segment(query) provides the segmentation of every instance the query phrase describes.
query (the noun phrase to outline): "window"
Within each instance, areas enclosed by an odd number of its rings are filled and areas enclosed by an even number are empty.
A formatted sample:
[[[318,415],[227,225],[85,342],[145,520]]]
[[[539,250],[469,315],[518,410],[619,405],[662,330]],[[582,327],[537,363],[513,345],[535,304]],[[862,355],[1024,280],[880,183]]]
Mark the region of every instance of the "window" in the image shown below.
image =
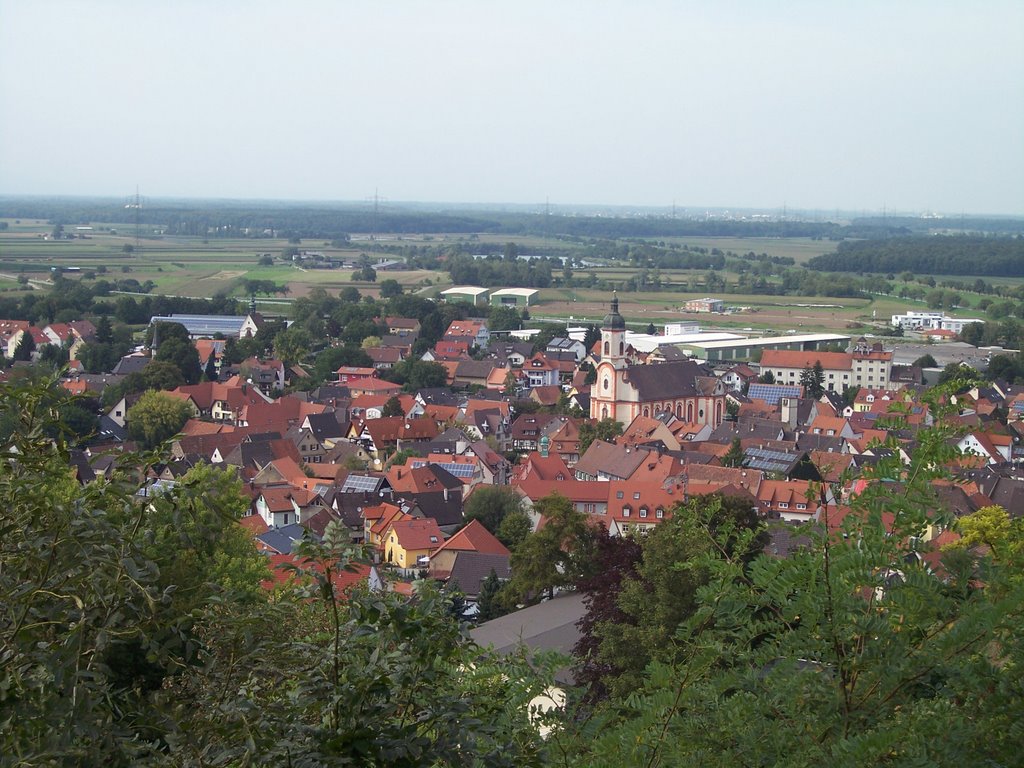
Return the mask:
[[[610,343],[606,340],[603,347],[605,356],[610,354]]]
[[[664,510],[660,508],[656,510],[656,515],[655,515],[657,519],[662,519],[664,516]]]
[[[797,503],[796,505],[796,509],[801,510],[805,510],[808,506],[804,503]]]
[[[630,517],[632,511],[630,506],[627,505],[623,507],[622,512],[622,516],[625,517]]]
[[[633,499],[635,500],[639,500],[640,498],[640,492],[634,492],[633,495]]]
[[[284,525],[288,525],[289,523],[289,516],[287,512],[283,516]]]
[[[438,542],[438,538],[436,536],[432,535],[430,537],[430,542],[432,543],[436,543]]]
[[[648,516],[648,512],[649,510],[645,507],[641,507],[639,511],[639,516],[642,518],[647,518]]]
[[[608,390],[610,386],[610,380],[606,377],[603,382],[603,386],[604,390]]]
[[[788,509],[788,503],[784,502],[780,502],[778,505],[780,509]]]
[[[624,495],[623,491],[617,491],[616,493],[616,497],[617,499],[621,499],[625,496]]]

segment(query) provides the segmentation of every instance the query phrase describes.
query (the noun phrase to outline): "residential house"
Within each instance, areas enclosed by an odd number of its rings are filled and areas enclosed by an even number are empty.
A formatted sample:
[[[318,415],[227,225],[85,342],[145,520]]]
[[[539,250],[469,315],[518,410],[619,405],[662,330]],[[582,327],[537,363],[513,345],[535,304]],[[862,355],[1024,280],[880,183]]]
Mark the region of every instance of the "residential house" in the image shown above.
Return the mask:
[[[456,320],[451,322],[444,334],[444,339],[466,341],[473,347],[486,348],[491,337],[485,320]]]
[[[380,545],[384,561],[407,571],[415,569],[426,568],[431,554],[443,544],[445,536],[432,518],[413,518],[392,521],[384,535]]]
[[[574,339],[562,337],[555,337],[546,345],[546,352],[566,352],[571,353],[577,364],[583,361],[587,353],[586,348],[582,342]]]
[[[511,553],[506,547],[477,520],[472,520],[434,551],[430,558],[429,573],[432,578],[443,578],[450,574],[457,554],[463,552],[472,552],[509,558]]]
[[[762,517],[779,518],[788,522],[806,522],[815,517],[819,509],[836,505],[830,486],[804,481],[774,480],[764,480],[760,484],[757,494],[758,506]]]
[[[625,480],[632,476],[639,466],[650,457],[650,452],[642,449],[633,448],[627,445],[619,445],[595,439],[573,468],[577,479],[583,481],[598,481]]]

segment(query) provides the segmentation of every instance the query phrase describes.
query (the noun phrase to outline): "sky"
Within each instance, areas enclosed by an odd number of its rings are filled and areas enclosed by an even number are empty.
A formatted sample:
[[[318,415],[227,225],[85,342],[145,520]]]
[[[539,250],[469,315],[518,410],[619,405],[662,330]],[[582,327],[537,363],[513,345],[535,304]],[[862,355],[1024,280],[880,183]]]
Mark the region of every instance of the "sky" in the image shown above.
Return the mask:
[[[0,0],[0,194],[118,196],[218,198],[393,201],[677,206],[682,213],[709,207],[1024,215],[1024,4],[1018,0],[923,1],[559,0],[365,0]]]

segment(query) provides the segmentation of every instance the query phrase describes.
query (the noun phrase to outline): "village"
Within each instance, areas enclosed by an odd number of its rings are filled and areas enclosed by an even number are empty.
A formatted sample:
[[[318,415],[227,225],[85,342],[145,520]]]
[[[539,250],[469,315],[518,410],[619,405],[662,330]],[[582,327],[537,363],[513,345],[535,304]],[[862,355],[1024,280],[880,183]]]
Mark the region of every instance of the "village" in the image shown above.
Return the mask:
[[[417,580],[428,579],[465,597],[467,618],[476,617],[487,579],[507,582],[512,576],[512,552],[523,537],[546,524],[537,507],[555,493],[613,537],[639,536],[670,517],[679,505],[701,496],[732,497],[769,524],[768,554],[784,558],[805,525],[838,527],[861,488],[860,472],[895,452],[909,463],[919,431],[935,424],[921,367],[897,365],[883,343],[834,335],[748,339],[732,334],[702,334],[695,324],[646,335],[629,331],[613,295],[600,328],[575,328],[537,343],[536,333],[490,332],[487,317],[452,320],[439,340],[419,357],[444,369],[444,382],[418,388],[389,381],[382,375],[410,358],[422,328],[416,317],[380,317],[381,342],[365,349],[372,365],[341,365],[318,387],[294,386],[311,375],[302,365],[264,356],[229,365],[223,358],[229,344],[255,337],[268,321],[252,306],[247,315],[152,317],[149,344],[118,359],[108,372],[86,373],[75,352],[96,341],[97,329],[89,320],[34,327],[23,321],[0,321],[3,349],[12,358],[30,335],[36,356],[49,344],[67,348],[71,359],[61,384],[70,394],[99,397],[158,361],[161,345],[187,341],[196,351],[203,381],[166,388],[160,395],[185,407],[188,418],[167,444],[169,451],[138,490],[141,497],[163,492],[196,465],[208,464],[237,475],[252,503],[239,523],[268,560],[267,589],[288,580],[296,542],[321,537],[332,520],[344,526],[353,544],[364,547],[369,559],[346,583],[369,579],[383,589],[411,595]],[[1020,472],[1024,388],[994,381],[954,396],[961,457],[938,497],[956,517],[996,503],[1016,515],[1024,508],[1024,473]],[[112,474],[119,451],[132,447],[133,408],[148,393],[135,390],[111,400],[100,418],[100,432],[70,459],[82,484]],[[518,527],[486,511],[509,502],[522,521]],[[934,553],[958,534],[934,528],[934,541],[921,543]],[[509,291],[499,306],[528,305],[531,291]],[[759,362],[721,359],[749,353],[753,345]]]

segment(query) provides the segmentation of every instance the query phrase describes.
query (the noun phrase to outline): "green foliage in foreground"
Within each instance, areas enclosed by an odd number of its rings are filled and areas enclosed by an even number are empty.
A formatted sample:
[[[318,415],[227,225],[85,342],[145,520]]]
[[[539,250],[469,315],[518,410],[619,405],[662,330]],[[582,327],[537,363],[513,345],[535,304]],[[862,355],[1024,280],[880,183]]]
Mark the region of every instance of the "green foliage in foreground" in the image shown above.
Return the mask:
[[[355,554],[347,548],[348,532],[330,529],[323,545],[303,544],[309,572],[296,574],[302,588],[266,593],[259,584],[270,572],[235,521],[247,505],[237,480],[209,467],[192,471],[169,492],[144,498],[135,495],[146,469],[145,456],[124,455],[115,479],[80,487],[68,471],[66,448],[52,428],[52,413],[35,387],[0,386],[5,401],[18,404],[23,422],[0,447],[6,459],[0,463],[0,742],[0,765],[209,766],[274,765],[447,766],[539,764],[541,741],[527,717],[528,702],[542,689],[532,668],[514,661],[497,663],[479,654],[448,611],[448,600],[429,588],[411,602],[397,596],[356,591],[345,604],[336,601],[333,574],[347,567]]]
[[[941,578],[914,555],[915,543],[931,524],[958,524],[939,513],[932,484],[953,451],[944,428],[922,432],[910,467],[885,458],[843,525],[786,560],[751,556],[760,530],[716,523],[714,504],[688,506],[678,546],[657,549],[687,590],[685,610],[642,616],[643,595],[627,588],[620,608],[627,617],[660,623],[643,632],[672,648],[655,654],[633,688],[598,704],[570,702],[545,740],[527,714],[529,702],[544,689],[552,664],[490,658],[474,647],[452,615],[452,600],[425,586],[412,600],[358,588],[339,603],[335,577],[357,558],[345,531],[330,527],[322,544],[302,543],[297,587],[264,592],[265,565],[234,523],[246,503],[235,480],[212,469],[197,470],[164,495],[136,497],[146,458],[126,455],[116,478],[80,488],[67,471],[66,449],[38,390],[0,385],[0,396],[21,406],[22,422],[0,449],[0,660],[0,765],[319,766],[714,766],[1019,765],[1024,733],[1024,649],[1019,630],[1024,620],[1024,525],[993,508],[961,522],[966,544],[943,554]],[[527,550],[532,594],[589,570],[578,554],[590,550],[595,533],[555,496],[544,509],[550,533]],[[650,573],[662,593],[672,591],[672,576]],[[540,568],[549,554],[562,568]]]
[[[697,511],[686,528],[695,534],[705,527],[707,546],[692,559],[674,564],[682,581],[699,572],[693,612],[676,626],[669,653],[649,665],[640,686],[577,717],[581,725],[555,734],[556,751],[573,756],[567,763],[582,766],[858,766],[881,765],[916,766],[1019,765],[1024,729],[1024,649],[1019,628],[1024,617],[1024,588],[1021,577],[1024,525],[999,510],[988,510],[962,525],[968,543],[986,543],[991,554],[962,547],[945,552],[933,571],[913,550],[929,525],[956,525],[942,510],[931,485],[952,453],[945,427],[923,432],[910,466],[886,458],[870,476],[867,489],[852,502],[853,513],[832,531],[813,534],[811,544],[786,560],[763,556],[746,563],[741,554],[756,531],[736,529],[734,547],[710,533],[708,510]]]

